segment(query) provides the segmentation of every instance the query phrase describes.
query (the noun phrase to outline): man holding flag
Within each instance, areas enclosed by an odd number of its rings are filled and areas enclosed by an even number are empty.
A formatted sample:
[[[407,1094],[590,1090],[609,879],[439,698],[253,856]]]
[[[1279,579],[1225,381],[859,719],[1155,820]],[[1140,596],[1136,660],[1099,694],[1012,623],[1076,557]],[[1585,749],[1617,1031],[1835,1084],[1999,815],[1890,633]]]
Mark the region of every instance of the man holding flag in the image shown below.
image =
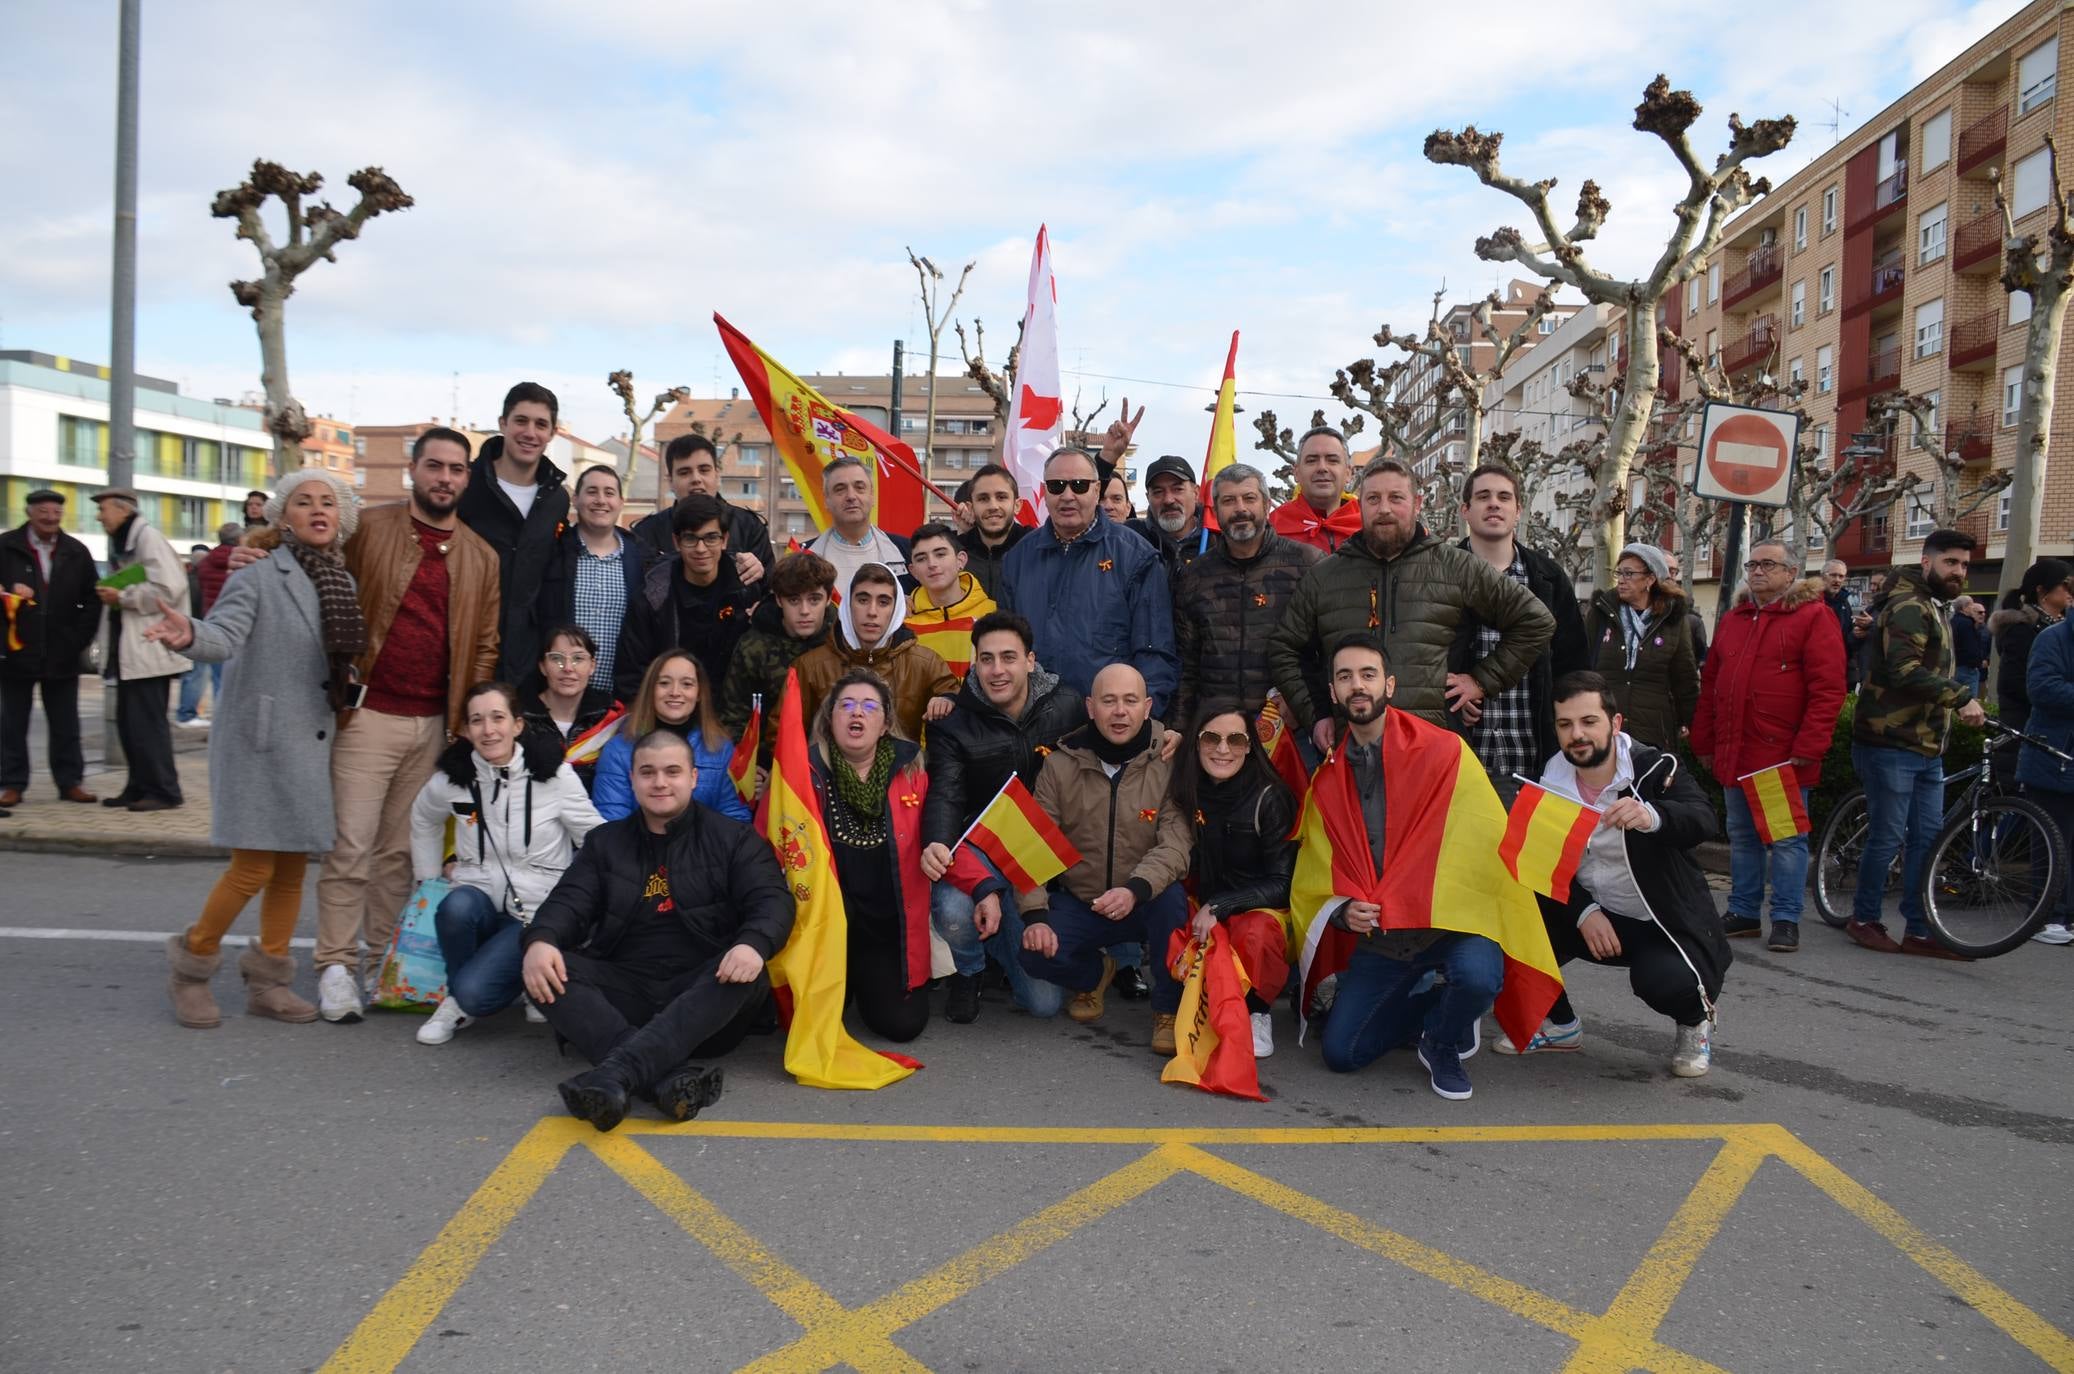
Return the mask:
[[[1769,950],[1796,951],[1809,861],[1805,801],[1816,785],[1845,694],[1846,654],[1838,621],[1825,600],[1822,579],[1799,577],[1799,565],[1784,544],[1765,540],[1754,545],[1745,566],[1748,584],[1720,625],[1703,670],[1690,741],[1694,756],[1723,783],[1732,887],[1724,926],[1729,937],[1757,937],[1762,931],[1761,914],[1768,868],[1772,894]],[[1800,804],[1799,818],[1776,827],[1766,824],[1771,808],[1751,806],[1751,792],[1784,804],[1783,814],[1791,817],[1793,801]]]
[[[1599,673],[1579,670],[1554,683],[1556,726],[1562,752],[1549,761],[1540,784],[1554,794],[1575,799],[1600,812],[1561,901],[1544,895],[1542,908],[1554,954],[1562,964],[1578,958],[1628,969],[1634,995],[1676,1025],[1669,1070],[1678,1077],[1702,1077],[1710,1068],[1713,1012],[1731,956],[1708,886],[1691,850],[1716,833],[1714,813],[1705,794],[1673,755],[1634,741],[1624,733],[1613,691]],[[1502,1055],[1578,1049],[1582,1027],[1565,994],[1559,996],[1537,1032],[1523,1041],[1509,1028],[1493,1046]]]

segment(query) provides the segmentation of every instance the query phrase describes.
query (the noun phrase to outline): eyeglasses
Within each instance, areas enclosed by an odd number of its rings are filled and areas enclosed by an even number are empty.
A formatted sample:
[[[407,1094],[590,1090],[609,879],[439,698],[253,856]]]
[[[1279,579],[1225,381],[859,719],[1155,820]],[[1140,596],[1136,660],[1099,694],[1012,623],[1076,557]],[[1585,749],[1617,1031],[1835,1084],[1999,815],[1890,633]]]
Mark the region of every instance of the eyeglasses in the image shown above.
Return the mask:
[[[715,531],[702,534],[683,533],[676,536],[676,542],[681,545],[691,545],[708,548],[715,548],[724,544],[727,538],[726,532]]]
[[[1095,479],[1045,479],[1044,485],[1048,493],[1055,496],[1062,494],[1069,490],[1078,495],[1084,495],[1095,486]]]
[[[1745,572],[1768,572],[1788,569],[1791,565],[1774,560],[1764,559],[1747,561],[1743,565]]]
[[[1214,750],[1221,746],[1233,752],[1243,752],[1248,748],[1249,736],[1245,731],[1223,733],[1205,729],[1198,734],[1198,741],[1201,748]]]
[[[881,712],[881,703],[875,699],[844,699],[836,702],[836,710],[847,715],[875,716]]]
[[[555,652],[545,655],[546,661],[551,667],[559,669],[586,666],[594,662],[589,654],[579,651],[572,654],[566,654]]]
[[[1616,580],[1629,580],[1643,578],[1651,575],[1647,570],[1622,568],[1615,570],[1613,575]]]

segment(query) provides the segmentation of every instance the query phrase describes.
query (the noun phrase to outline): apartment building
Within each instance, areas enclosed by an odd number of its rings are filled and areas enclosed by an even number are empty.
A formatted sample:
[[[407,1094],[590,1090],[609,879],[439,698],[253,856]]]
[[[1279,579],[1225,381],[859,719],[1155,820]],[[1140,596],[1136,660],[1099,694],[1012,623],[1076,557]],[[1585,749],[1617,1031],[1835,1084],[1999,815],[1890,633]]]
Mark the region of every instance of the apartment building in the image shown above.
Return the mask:
[[[408,490],[406,475],[412,446],[422,433],[436,427],[454,428],[468,436],[472,455],[495,430],[484,431],[471,425],[458,425],[435,416],[420,422],[400,424],[363,424],[355,427],[355,484],[364,503],[372,505],[388,504],[403,500]]]
[[[1467,418],[1457,397],[1451,395],[1444,406],[1438,393],[1446,372],[1441,362],[1415,355],[1392,389],[1392,400],[1411,406],[1410,433],[1430,436],[1409,453],[1398,455],[1422,473],[1437,460],[1458,465],[1466,448]],[[1472,373],[1483,374],[1495,365],[1497,346],[1491,335],[1503,341],[1526,320],[1531,306],[1544,287],[1540,281],[1513,280],[1500,291],[1500,306],[1492,311],[1490,332],[1478,327],[1474,317],[1478,301],[1466,301],[1443,307],[1439,322],[1459,358]],[[1535,332],[1515,359],[1522,359],[1580,308],[1575,303],[1561,303],[1536,323]],[[1397,356],[1394,347],[1379,359],[1387,364]]]
[[[356,438],[349,423],[324,416],[311,416],[311,434],[300,443],[303,466],[321,467],[349,482],[355,482]]]

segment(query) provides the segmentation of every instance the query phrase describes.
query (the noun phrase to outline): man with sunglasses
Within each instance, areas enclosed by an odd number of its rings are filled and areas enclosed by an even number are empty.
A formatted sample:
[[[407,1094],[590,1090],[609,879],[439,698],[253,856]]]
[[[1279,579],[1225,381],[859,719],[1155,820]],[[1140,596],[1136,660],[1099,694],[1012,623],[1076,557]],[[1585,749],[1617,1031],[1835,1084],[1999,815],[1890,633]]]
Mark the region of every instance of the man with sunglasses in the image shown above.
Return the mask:
[[[702,683],[721,683],[727,674],[735,645],[746,631],[757,597],[754,589],[743,585],[735,561],[724,554],[729,536],[726,509],[716,498],[695,492],[678,502],[670,514],[676,553],[648,566],[639,594],[629,601],[618,643],[613,674],[613,689],[623,702],[635,699],[642,676],[658,653],[681,646],[696,656]]]
[[[1023,615],[1034,628],[1037,659],[1078,693],[1088,695],[1098,672],[1109,664],[1128,663],[1143,677],[1154,714],[1161,712],[1175,691],[1178,677],[1169,583],[1158,553],[1140,537],[1112,521],[1099,508],[1100,487],[1095,460],[1085,449],[1067,447],[1055,452],[1044,467],[1047,522],[1013,548],[1005,560],[996,598],[1001,608]]]

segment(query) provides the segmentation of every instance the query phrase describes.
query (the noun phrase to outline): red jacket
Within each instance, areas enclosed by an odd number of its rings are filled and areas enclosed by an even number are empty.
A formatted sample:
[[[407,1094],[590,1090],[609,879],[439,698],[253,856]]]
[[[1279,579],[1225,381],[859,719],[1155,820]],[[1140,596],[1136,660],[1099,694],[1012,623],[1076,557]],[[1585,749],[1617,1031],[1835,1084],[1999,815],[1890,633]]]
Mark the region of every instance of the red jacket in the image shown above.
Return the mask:
[[[230,572],[229,560],[237,545],[219,544],[198,562],[194,573],[200,589],[200,609],[205,616],[212,608]]]
[[[1330,516],[1320,517],[1302,495],[1270,511],[1269,524],[1280,535],[1330,554],[1349,538],[1361,531],[1360,507],[1353,498],[1347,498]]]
[[[1695,756],[1711,759],[1711,771],[1726,787],[1742,776],[1796,758],[1815,759],[1815,765],[1797,775],[1802,786],[1816,786],[1845,694],[1845,652],[1835,613],[1824,603],[1820,578],[1797,582],[1782,598],[1758,609],[1744,591],[1721,624],[1703,668],[1699,700],[1691,726],[1690,747]]]

